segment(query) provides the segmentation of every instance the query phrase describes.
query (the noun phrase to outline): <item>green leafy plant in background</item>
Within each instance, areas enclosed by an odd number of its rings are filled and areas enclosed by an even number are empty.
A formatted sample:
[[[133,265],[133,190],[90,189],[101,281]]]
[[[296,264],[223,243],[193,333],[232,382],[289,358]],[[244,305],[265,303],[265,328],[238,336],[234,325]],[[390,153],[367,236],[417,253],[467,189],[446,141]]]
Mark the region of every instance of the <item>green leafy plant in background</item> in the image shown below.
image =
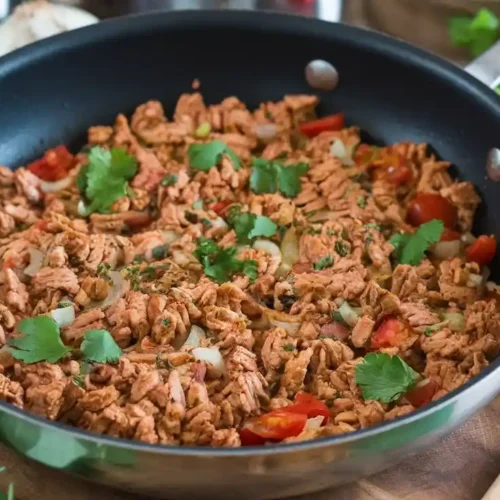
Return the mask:
[[[449,34],[451,41],[454,45],[468,48],[472,57],[477,57],[490,48],[500,37],[500,23],[498,17],[488,9],[482,8],[473,17],[467,16],[460,16],[452,17],[449,21]],[[494,90],[500,95],[500,85]]]

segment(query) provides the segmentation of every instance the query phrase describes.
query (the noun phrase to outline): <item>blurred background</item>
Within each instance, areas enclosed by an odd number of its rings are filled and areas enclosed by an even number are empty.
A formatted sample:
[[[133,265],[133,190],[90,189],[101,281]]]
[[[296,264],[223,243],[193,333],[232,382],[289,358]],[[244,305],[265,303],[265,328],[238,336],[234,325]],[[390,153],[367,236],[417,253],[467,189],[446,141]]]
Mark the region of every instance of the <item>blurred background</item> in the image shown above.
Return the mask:
[[[425,48],[460,64],[464,64],[487,48],[498,39],[499,35],[500,0],[55,0],[50,3],[81,8],[101,19],[154,10],[169,10],[211,8],[233,9],[272,10],[319,18],[329,21],[340,21],[363,26],[388,33]],[[21,4],[44,4],[45,0],[0,0],[0,19],[5,18]],[[0,28],[0,42],[3,34]]]

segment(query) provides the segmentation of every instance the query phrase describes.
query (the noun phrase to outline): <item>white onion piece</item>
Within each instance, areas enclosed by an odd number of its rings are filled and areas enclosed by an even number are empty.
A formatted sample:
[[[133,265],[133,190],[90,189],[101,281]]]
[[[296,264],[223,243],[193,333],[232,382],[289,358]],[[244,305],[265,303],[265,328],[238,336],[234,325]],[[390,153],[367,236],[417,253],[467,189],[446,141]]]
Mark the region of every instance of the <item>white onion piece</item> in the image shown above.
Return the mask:
[[[51,316],[61,328],[63,328],[70,325],[74,322],[75,318],[75,313],[73,305],[70,305],[65,307],[55,309],[51,311]]]
[[[256,127],[256,134],[258,138],[264,141],[271,141],[275,137],[277,132],[277,128],[275,124],[271,123],[267,124],[257,124]]]
[[[465,322],[464,315],[459,312],[449,312],[442,314],[443,319],[448,322],[447,327],[451,330],[455,332],[463,332],[465,329]]]
[[[225,372],[225,366],[223,358],[220,352],[218,347],[212,347],[208,348],[202,347],[198,347],[194,349],[193,348],[192,353],[196,360],[205,362],[209,364],[213,367],[214,372],[219,376],[223,375]]]
[[[87,209],[83,200],[79,200],[78,204],[77,205],[77,211],[80,216],[85,217],[87,216]]]
[[[278,246],[274,243],[268,240],[256,240],[253,245],[253,249],[265,252],[266,253],[271,256],[271,265],[276,269],[278,268],[282,260],[282,255],[280,250]]]
[[[468,278],[467,285],[469,287],[477,287],[481,286],[483,282],[483,278],[481,275],[475,274],[470,274]]]
[[[176,232],[172,230],[166,230],[160,232],[166,244],[170,244],[180,239],[181,235]]]
[[[348,303],[347,301],[344,301],[342,305],[341,305],[339,309],[339,313],[343,316],[342,317],[347,324],[352,327],[355,326],[359,319],[358,315]]]
[[[452,241],[442,241],[435,244],[430,248],[430,252],[436,257],[440,259],[450,259],[460,254],[461,248],[461,244],[460,240],[456,240]]]
[[[280,248],[282,259],[281,265],[278,270],[278,275],[283,276],[290,271],[295,264],[299,261],[299,247],[297,233],[296,229],[293,226],[286,231],[284,235],[281,243]]]
[[[346,146],[340,139],[335,139],[332,144],[330,149],[330,153],[334,156],[342,161],[343,165],[350,166],[355,164],[352,157],[353,149],[354,148]]]
[[[497,284],[496,286],[496,283],[492,281],[487,281],[486,286],[487,290],[491,292],[498,291],[499,288]]]
[[[269,321],[273,326],[278,327],[283,329],[292,335],[296,334],[300,328],[301,323],[290,323],[277,320],[271,317],[270,316]]]
[[[24,270],[25,274],[32,277],[38,273],[43,264],[44,258],[45,257],[44,253],[37,249],[31,248],[29,249],[30,259],[30,263]]]
[[[209,221],[211,222],[212,228],[219,229],[226,229],[229,227],[225,220],[223,218],[219,217],[216,218],[216,219]]]
[[[67,188],[71,185],[72,179],[71,177],[66,177],[62,179],[54,182],[50,182],[42,180],[40,182],[40,186],[41,190],[45,193],[50,193],[57,192],[63,190]]]
[[[203,329],[196,325],[192,325],[188,337],[185,342],[183,346],[192,346],[196,348],[198,348],[200,345],[201,340],[206,339],[206,335]]]
[[[304,431],[310,431],[319,429],[322,425],[325,418],[325,417],[320,415],[315,417],[307,419],[304,429]]]
[[[470,232],[468,232],[461,235],[461,241],[467,245],[469,245],[473,243],[476,239]]]

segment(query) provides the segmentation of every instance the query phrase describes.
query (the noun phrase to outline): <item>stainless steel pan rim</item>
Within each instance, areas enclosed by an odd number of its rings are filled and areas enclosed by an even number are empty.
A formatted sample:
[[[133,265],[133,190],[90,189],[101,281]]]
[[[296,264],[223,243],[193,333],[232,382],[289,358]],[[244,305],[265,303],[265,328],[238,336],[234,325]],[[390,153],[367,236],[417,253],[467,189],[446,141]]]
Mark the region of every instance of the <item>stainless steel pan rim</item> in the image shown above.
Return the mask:
[[[214,11],[180,11],[145,14],[105,21],[95,25],[52,37],[14,52],[0,59],[0,78],[30,64],[34,60],[43,60],[55,52],[67,52],[84,45],[90,45],[109,39],[116,39],[181,25],[204,28],[214,25],[226,24],[244,27],[256,31],[269,31],[285,35],[300,32],[320,41],[330,38],[342,41],[362,48],[368,52],[375,52],[408,65],[417,66],[448,81],[451,86],[464,88],[500,117],[500,99],[482,83],[453,64],[406,43],[381,34],[360,28],[290,15],[265,12],[243,11]],[[97,444],[163,455],[201,456],[206,457],[255,456],[274,455],[307,449],[320,449],[334,444],[338,445],[350,443],[415,422],[451,404],[460,397],[472,392],[478,381],[494,381],[495,371],[500,370],[499,358],[477,376],[439,400],[396,420],[383,423],[347,434],[308,441],[280,445],[230,449],[193,446],[177,446],[155,445],[96,434],[36,416],[5,402],[0,402],[0,411],[35,425],[60,431]]]

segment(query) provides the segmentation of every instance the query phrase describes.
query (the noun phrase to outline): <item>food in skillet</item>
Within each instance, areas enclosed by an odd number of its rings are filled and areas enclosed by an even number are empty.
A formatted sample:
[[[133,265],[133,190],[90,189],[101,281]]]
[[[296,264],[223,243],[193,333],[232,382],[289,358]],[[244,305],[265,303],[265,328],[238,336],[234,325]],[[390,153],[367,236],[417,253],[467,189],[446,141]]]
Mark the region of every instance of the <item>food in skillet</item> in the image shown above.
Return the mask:
[[[343,114],[315,119],[316,96],[286,96],[282,102],[264,103],[252,113],[235,96],[207,107],[199,93],[181,95],[172,121],[167,120],[160,103],[151,101],[138,107],[130,120],[119,114],[114,125],[90,127],[87,146],[75,157],[63,146],[47,151],[44,157],[14,172],[0,168],[0,279],[1,399],[36,414],[96,432],[153,443],[231,447],[309,439],[350,432],[404,415],[455,389],[482,370],[498,353],[500,316],[495,284],[488,282],[488,265],[497,251],[494,236],[470,234],[479,197],[470,183],[451,180],[447,164],[427,152],[426,144],[399,143],[384,149],[360,143],[358,128],[345,128]]]

